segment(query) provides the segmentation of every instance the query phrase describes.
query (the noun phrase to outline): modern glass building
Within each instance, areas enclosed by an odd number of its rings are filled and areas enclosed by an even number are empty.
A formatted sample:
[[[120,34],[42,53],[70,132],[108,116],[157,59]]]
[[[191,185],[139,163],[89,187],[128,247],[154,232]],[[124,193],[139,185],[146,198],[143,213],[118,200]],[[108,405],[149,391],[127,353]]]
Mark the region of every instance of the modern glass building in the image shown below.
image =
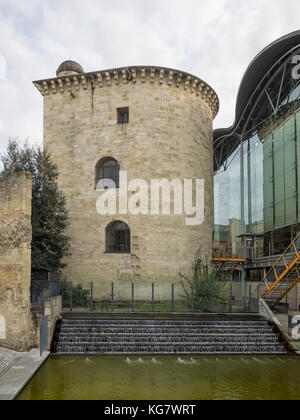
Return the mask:
[[[300,230],[300,65],[300,34],[300,30],[278,40],[266,48],[252,61],[245,74],[239,90],[236,108],[236,120],[231,128],[214,130],[215,165],[215,245],[237,248],[241,246],[254,246],[254,259],[282,254]]]

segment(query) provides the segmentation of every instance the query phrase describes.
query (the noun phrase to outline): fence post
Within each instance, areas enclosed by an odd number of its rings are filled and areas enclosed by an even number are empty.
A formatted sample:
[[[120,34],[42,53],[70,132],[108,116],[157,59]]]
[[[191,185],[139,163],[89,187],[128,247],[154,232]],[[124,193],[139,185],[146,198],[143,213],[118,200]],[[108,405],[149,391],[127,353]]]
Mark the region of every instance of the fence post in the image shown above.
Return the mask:
[[[232,313],[233,311],[233,286],[231,282],[230,289],[230,302],[229,309],[229,313]]]
[[[193,313],[195,311],[194,300],[194,286],[192,286],[191,289],[191,298],[192,296],[191,303],[191,312]]]
[[[43,297],[43,293],[41,292],[39,297],[38,300],[39,304],[39,308],[40,312],[44,314],[44,307],[43,303],[44,299]]]
[[[214,310],[214,283],[211,283],[210,298],[210,312],[213,312]]]
[[[40,356],[42,356],[44,352],[48,349],[48,316],[41,318],[40,323]]]
[[[91,312],[95,311],[94,310],[94,298],[93,293],[94,295],[93,290],[93,282],[91,282],[91,302],[90,300],[91,306]]]
[[[63,313],[64,305],[64,291],[62,287],[61,289],[61,310]]]
[[[112,314],[114,311],[114,283],[112,283],[111,293],[112,303]]]
[[[152,312],[155,312],[155,286],[153,282],[152,285]]]
[[[69,296],[70,302],[69,301],[70,305],[70,312],[72,312],[73,308],[73,298],[72,300],[73,296],[73,289],[72,280],[70,283],[70,298]]]
[[[253,286],[249,285],[249,310],[251,313],[252,305],[252,287]]]
[[[54,296],[53,289],[53,283],[51,277],[49,280],[49,296],[50,298]]]
[[[132,312],[136,311],[135,310],[135,285],[136,284],[132,283]]]
[[[175,312],[175,286],[176,285],[172,284],[172,312]]]

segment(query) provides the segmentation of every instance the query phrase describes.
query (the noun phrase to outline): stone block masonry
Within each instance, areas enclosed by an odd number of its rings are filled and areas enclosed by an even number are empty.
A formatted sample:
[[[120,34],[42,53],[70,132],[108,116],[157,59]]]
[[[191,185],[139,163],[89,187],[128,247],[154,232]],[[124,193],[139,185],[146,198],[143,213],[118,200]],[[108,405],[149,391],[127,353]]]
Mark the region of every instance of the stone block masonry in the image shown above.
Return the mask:
[[[29,174],[22,173],[0,182],[0,346],[19,351],[27,351],[33,347],[36,339],[32,321],[30,297],[31,267],[31,244],[32,238],[31,215],[32,189],[32,180]]]
[[[67,62],[60,66],[56,78],[33,82],[44,98],[44,146],[49,152],[60,173],[59,186],[66,195],[70,212],[71,224],[69,233],[71,238],[71,255],[66,259],[67,267],[64,272],[66,279],[88,287],[92,281],[96,298],[109,296],[111,282],[125,283],[133,281],[148,298],[153,281],[169,299],[171,283],[177,282],[179,272],[187,273],[191,270],[197,250],[201,247],[205,257],[211,258],[214,219],[213,202],[213,135],[212,122],[219,109],[219,102],[216,94],[207,84],[195,76],[176,70],[158,67],[133,67],[86,73],[77,63]],[[205,179],[205,220],[201,226],[186,226],[185,215],[156,216],[134,215],[100,216],[95,208],[99,192],[95,188],[96,166],[104,158],[114,158],[119,164],[121,169],[128,172],[128,181],[141,178],[150,185],[151,180]],[[131,249],[129,254],[111,254],[106,252],[106,229],[112,222],[122,221],[129,226],[131,235]],[[127,124],[118,124],[118,109],[129,108],[129,119]]]

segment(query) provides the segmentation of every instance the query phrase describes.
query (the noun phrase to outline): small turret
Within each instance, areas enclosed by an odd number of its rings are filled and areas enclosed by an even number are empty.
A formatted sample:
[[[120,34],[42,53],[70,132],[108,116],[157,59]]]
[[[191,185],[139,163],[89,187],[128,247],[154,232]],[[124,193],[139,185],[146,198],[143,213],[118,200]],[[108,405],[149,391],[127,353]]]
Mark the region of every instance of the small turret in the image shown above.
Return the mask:
[[[64,61],[59,67],[56,73],[57,75],[57,77],[61,77],[73,75],[83,74],[85,72],[84,71],[81,65],[75,61],[67,60],[68,61]]]

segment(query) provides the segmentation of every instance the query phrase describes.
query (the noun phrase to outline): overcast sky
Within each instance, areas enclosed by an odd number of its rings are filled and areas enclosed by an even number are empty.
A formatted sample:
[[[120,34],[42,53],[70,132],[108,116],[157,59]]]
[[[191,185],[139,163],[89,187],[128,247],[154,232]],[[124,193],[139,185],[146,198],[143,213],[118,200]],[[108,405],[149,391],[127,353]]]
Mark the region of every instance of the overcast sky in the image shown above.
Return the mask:
[[[191,73],[203,79],[213,87],[219,96],[221,103],[220,113],[215,121],[215,128],[230,126],[234,119],[234,111],[237,92],[242,77],[250,61],[266,46],[277,38],[300,28],[300,0],[292,0],[144,0],[0,0],[0,55],[6,60],[6,80],[0,80],[0,152],[6,146],[9,137],[29,138],[31,142],[42,142],[42,98],[31,82],[38,79],[54,77],[58,65],[66,59],[76,60],[88,71],[132,65],[155,65],[177,68]]]

